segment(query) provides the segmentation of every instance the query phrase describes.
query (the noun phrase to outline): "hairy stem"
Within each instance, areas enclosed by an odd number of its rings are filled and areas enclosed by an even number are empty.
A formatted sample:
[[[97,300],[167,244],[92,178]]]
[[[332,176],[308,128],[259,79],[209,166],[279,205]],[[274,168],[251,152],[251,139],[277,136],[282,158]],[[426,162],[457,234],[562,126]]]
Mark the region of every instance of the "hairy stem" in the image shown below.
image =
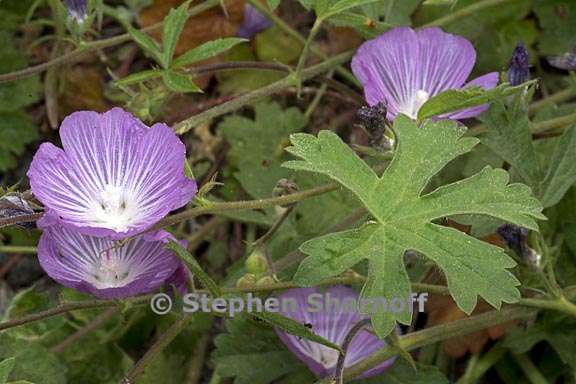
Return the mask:
[[[181,317],[172,324],[148,350],[142,358],[129,370],[124,378],[119,384],[133,384],[136,380],[143,372],[148,363],[149,363],[169,345],[183,330],[194,317],[193,314],[188,314]]]
[[[445,26],[472,16],[477,13],[485,9],[507,4],[512,3],[519,0],[485,0],[483,1],[478,1],[466,7],[460,9],[448,15],[423,25],[423,27],[440,26]]]
[[[330,70],[336,66],[349,60],[352,56],[354,52],[349,51],[333,57],[321,63],[303,70],[299,80],[293,73],[280,80],[266,86],[247,93],[225,103],[218,105],[199,114],[193,116],[176,124],[173,128],[176,133],[180,135],[187,132],[198,125],[208,122],[214,118],[239,109],[250,103],[260,99],[277,93],[288,87],[295,86],[301,81],[305,81]]]

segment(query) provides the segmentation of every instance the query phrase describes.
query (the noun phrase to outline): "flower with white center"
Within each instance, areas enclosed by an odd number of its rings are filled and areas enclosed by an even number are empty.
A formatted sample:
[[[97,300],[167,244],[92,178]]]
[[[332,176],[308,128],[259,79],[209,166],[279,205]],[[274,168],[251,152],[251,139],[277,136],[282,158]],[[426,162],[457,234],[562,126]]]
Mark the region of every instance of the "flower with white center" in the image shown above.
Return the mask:
[[[476,61],[476,52],[471,43],[464,38],[444,32],[436,27],[416,30],[406,27],[397,27],[386,32],[375,39],[365,42],[357,51],[352,61],[352,70],[363,86],[366,99],[370,107],[382,102],[387,106],[387,116],[391,121],[398,114],[403,114],[413,119],[417,118],[418,111],[427,100],[446,90],[477,86],[487,89],[495,87],[498,81],[498,73],[492,72],[465,83]],[[488,103],[441,116],[442,118],[461,119],[477,116],[488,108]]]
[[[171,211],[181,207],[191,200],[197,190],[196,183],[184,176],[185,146],[167,125],[158,123],[149,128],[130,114],[117,107],[103,114],[86,111],[73,113],[62,122],[60,133],[63,150],[50,143],[43,143],[34,157],[28,173],[32,192],[44,205],[47,211],[39,224],[42,228],[52,224],[59,224],[87,235],[100,236],[109,236],[115,239],[121,239],[144,231],[163,218]]]
[[[45,228],[38,245],[38,257],[42,267],[50,277],[65,286],[79,290],[103,299],[118,299],[154,291],[169,281],[182,263],[165,246],[165,242],[160,240],[148,240],[148,236],[140,235],[124,243],[114,241],[108,238],[90,236],[56,225]],[[168,233],[158,233],[156,237],[167,237]]]
[[[278,298],[281,303],[296,303],[297,307],[292,309],[292,305],[282,305],[280,313],[308,327],[316,334],[337,345],[342,346],[345,338],[352,328],[365,317],[344,304],[351,301],[356,303],[359,299],[358,294],[352,289],[342,286],[333,286],[321,293],[325,297],[329,297],[332,303],[341,303],[330,308],[326,302],[320,309],[311,306],[313,295],[322,292],[317,288],[302,288],[290,289],[282,293]],[[310,370],[320,377],[326,377],[334,374],[339,355],[338,351],[318,343],[288,333],[276,327],[276,332],[288,349],[307,365]],[[362,330],[355,335],[347,349],[344,363],[344,367],[349,367],[357,363],[385,346],[385,342],[367,330]],[[360,377],[370,377],[381,373],[390,367],[396,359],[392,358],[363,373]]]

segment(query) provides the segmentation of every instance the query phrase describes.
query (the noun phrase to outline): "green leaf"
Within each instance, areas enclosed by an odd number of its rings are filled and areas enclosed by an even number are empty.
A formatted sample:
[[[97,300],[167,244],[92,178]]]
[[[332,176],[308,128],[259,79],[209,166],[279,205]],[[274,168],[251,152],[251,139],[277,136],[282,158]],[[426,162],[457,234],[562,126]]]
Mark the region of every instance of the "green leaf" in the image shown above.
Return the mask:
[[[281,1],[282,0],[267,0],[268,7],[273,11],[280,5]]]
[[[386,0],[384,5],[385,9],[385,17],[384,21],[389,24],[394,25],[410,25],[411,23],[410,16],[416,9],[423,0]]]
[[[262,320],[273,326],[280,328],[293,335],[298,336],[323,345],[341,352],[341,347],[320,336],[317,335],[304,325],[292,319],[286,317],[274,312],[257,312],[252,315]]]
[[[131,74],[121,79],[115,81],[116,84],[120,86],[124,86],[136,84],[155,78],[162,76],[162,71],[154,69],[155,70],[147,70]]]
[[[409,363],[404,360],[397,360],[392,367],[388,369],[385,373],[372,378],[360,380],[355,380],[354,383],[361,384],[449,384],[448,380],[440,370],[438,367],[425,365],[417,363],[415,370]]]
[[[282,161],[286,159],[286,155],[283,150],[291,134],[300,130],[305,126],[306,121],[302,113],[295,107],[284,110],[276,103],[259,103],[254,108],[255,118],[251,119],[241,116],[232,116],[225,118],[218,128],[231,146],[228,156],[230,164],[237,170],[234,175],[246,191],[254,198],[270,197],[274,188],[279,179],[291,177],[292,171],[281,167]]]
[[[216,372],[222,377],[234,377],[234,384],[267,384],[275,382],[288,375],[291,377],[305,375],[298,383],[304,383],[313,382],[314,378],[300,361],[282,345],[273,329],[269,327],[263,327],[245,313],[226,321],[226,328],[228,332],[218,335],[214,342],[216,348],[212,356],[216,366]]]
[[[39,137],[35,125],[30,117],[24,113],[20,112],[6,112],[0,114],[0,171],[5,171],[15,167],[17,164],[17,156],[21,155],[25,150],[27,145],[33,142]]]
[[[564,134],[558,140],[551,157],[546,174],[541,185],[541,200],[544,207],[549,207],[554,205],[559,202],[567,191],[576,181],[576,168],[574,165],[576,161],[576,128],[573,126],[565,130]]]
[[[170,70],[162,71],[162,77],[167,87],[171,90],[178,93],[203,92],[192,80],[190,75],[186,75],[177,73]]]
[[[473,86],[460,89],[451,89],[434,96],[425,102],[418,111],[418,119],[421,120],[464,109],[477,106],[496,100],[501,100],[507,96],[526,89],[527,85],[534,83],[534,81],[519,85],[514,87],[510,86],[506,83],[488,90],[478,86]]]
[[[222,53],[247,40],[242,38],[221,38],[207,42],[186,52],[175,59],[172,65],[172,68],[176,68],[184,66],[213,57]]]
[[[147,53],[152,57],[160,64],[162,63],[162,55],[159,44],[151,37],[145,33],[132,27],[128,27],[127,31],[136,43]]]
[[[12,337],[3,332],[0,336],[0,360],[15,357],[15,363],[11,375],[18,380],[25,380],[36,383],[47,384],[67,384],[66,374],[67,369],[56,356],[38,343]]]
[[[315,4],[315,10],[319,19],[327,19],[340,13],[344,12],[353,8],[362,6],[368,4],[376,2],[380,0],[338,0],[328,5],[329,1],[321,1],[317,0]]]
[[[478,140],[464,137],[465,129],[448,120],[435,122],[427,120],[420,126],[404,116],[398,116],[394,123],[397,144],[394,159],[380,178],[332,132],[322,130],[317,137],[303,134],[292,135],[292,145],[286,150],[304,160],[285,162],[286,167],[321,173],[337,181],[354,193],[377,221],[356,230],[332,234],[304,243],[300,250],[310,256],[302,262],[296,274],[297,282],[306,285],[342,272],[362,259],[369,259],[368,279],[362,291],[362,298],[384,298],[389,302],[394,299],[407,300],[410,294],[410,282],[403,263],[403,255],[406,250],[415,250],[431,258],[444,271],[451,294],[460,308],[467,313],[472,313],[478,295],[497,308],[504,302],[516,302],[520,296],[516,287],[519,283],[507,269],[516,264],[502,249],[476,239],[454,229],[434,224],[436,220],[452,215],[479,214],[501,219],[537,230],[535,219],[544,219],[539,201],[531,195],[530,188],[522,184],[508,184],[508,176],[505,171],[488,167],[472,177],[441,187],[431,192],[424,192],[431,178],[453,159],[471,150]],[[375,330],[382,338],[395,328],[395,320],[409,325],[411,316],[406,307],[404,311],[384,311],[371,317]]]
[[[190,253],[182,246],[177,242],[171,240],[168,244],[168,248],[174,252],[182,261],[184,261],[191,271],[201,282],[210,293],[214,297],[221,297],[221,290],[217,284],[202,268]]]
[[[15,358],[7,358],[7,359],[0,361],[0,384],[4,384],[7,382],[8,378],[14,367],[15,363]]]
[[[517,171],[522,178],[524,182],[533,187],[537,187],[542,178],[540,166],[532,140],[532,135],[530,131],[530,122],[522,101],[522,96],[517,96],[511,105],[507,107],[502,102],[495,102],[481,119],[487,128],[487,133],[480,137],[481,141],[485,145],[507,162]]]
[[[176,8],[171,8],[164,21],[163,34],[162,40],[163,46],[163,50],[161,56],[161,60],[160,64],[166,69],[170,67],[177,44],[182,31],[188,18],[188,8],[191,0],[188,0]]]

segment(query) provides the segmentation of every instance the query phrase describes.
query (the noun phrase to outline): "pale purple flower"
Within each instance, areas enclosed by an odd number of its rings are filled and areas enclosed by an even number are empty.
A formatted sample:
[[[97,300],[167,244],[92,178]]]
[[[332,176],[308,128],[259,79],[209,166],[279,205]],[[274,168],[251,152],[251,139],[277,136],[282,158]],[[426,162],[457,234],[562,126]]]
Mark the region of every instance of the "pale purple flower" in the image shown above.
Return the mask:
[[[91,236],[109,236],[115,239],[121,239],[144,231],[163,218],[171,211],[181,207],[191,200],[197,190],[196,183],[184,176],[185,146],[166,124],[156,124],[149,128],[130,114],[117,107],[103,114],[85,111],[73,113],[63,121],[60,130],[63,150],[50,143],[43,143],[35,155],[28,173],[33,194],[44,204],[47,211],[39,224],[43,226],[59,224]]]
[[[45,228],[38,245],[38,258],[43,269],[50,277],[65,286],[79,290],[103,299],[115,299],[128,297],[153,291],[164,285],[180,265],[180,261],[167,249],[164,241],[149,241],[145,235],[139,235],[123,244],[107,238],[85,235],[58,225]]]
[[[76,20],[80,23],[84,21],[87,16],[87,0],[65,0],[65,4],[68,12],[69,17]]]
[[[366,99],[369,105],[373,106],[381,102],[385,103],[388,111],[387,115],[392,121],[399,112],[415,119],[420,108],[427,100],[443,91],[471,86],[479,86],[485,89],[494,88],[498,81],[498,73],[494,72],[479,77],[465,84],[476,61],[476,52],[471,43],[464,38],[444,32],[436,27],[414,30],[408,27],[398,27],[388,31],[376,38],[362,44],[352,60],[352,70],[363,86]],[[486,104],[441,116],[450,119],[462,119],[477,116],[488,108]]]
[[[303,288],[289,289],[278,296],[280,302],[286,304],[280,306],[280,314],[293,319],[310,328],[313,332],[337,345],[341,346],[346,336],[354,325],[366,317],[356,311],[352,311],[343,304],[347,301],[359,301],[359,295],[352,289],[342,286],[334,286],[322,291],[318,288]],[[338,351],[318,343],[296,336],[287,333],[280,329],[276,329],[276,333],[291,352],[302,361],[319,377],[333,376],[339,355]],[[353,339],[346,352],[344,364],[345,368],[354,365],[386,345],[385,342],[367,330],[361,330]],[[396,358],[392,358],[361,374],[364,378],[376,375],[383,372],[393,364]],[[319,301],[314,298],[312,300],[310,295],[321,293],[325,298],[329,296],[331,301],[341,303],[329,308],[328,299],[324,301],[322,310],[318,311],[313,303]],[[293,311],[290,304],[294,300],[297,304],[297,310]]]
[[[256,8],[249,4],[246,4],[244,10],[244,16],[242,24],[239,27],[236,33],[237,37],[245,38],[249,39],[258,33],[272,26],[272,22],[264,15],[257,10]]]

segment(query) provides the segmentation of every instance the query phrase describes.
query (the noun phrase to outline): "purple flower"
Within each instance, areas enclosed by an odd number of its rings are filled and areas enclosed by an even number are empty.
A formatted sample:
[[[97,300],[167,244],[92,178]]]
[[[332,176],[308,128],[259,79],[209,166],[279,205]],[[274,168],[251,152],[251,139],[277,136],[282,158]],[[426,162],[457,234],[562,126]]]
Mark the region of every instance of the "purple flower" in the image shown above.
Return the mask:
[[[87,15],[87,0],[65,0],[65,4],[68,12],[68,14],[71,18],[76,20],[79,22],[83,22]]]
[[[313,332],[338,345],[342,345],[344,339],[353,326],[366,317],[357,312],[349,310],[342,304],[350,301],[357,302],[359,298],[357,293],[351,289],[343,286],[335,286],[327,289],[323,292],[317,288],[298,288],[285,291],[279,297],[280,302],[287,305],[281,305],[281,314],[297,321],[309,327]],[[334,374],[335,368],[339,355],[338,351],[309,340],[289,334],[277,328],[276,332],[285,345],[319,377],[326,377]],[[345,368],[357,363],[385,346],[385,342],[367,330],[362,330],[353,339],[347,350],[344,364]],[[392,365],[396,358],[392,358],[363,373],[361,377],[369,377],[381,373]],[[320,293],[328,299],[321,301],[324,307],[319,311],[311,305],[312,301],[311,295]],[[328,309],[328,300],[341,304]],[[293,311],[289,303],[294,300],[297,304],[297,311]]]
[[[150,241],[143,235],[138,236],[123,245],[108,238],[88,236],[59,226],[50,226],[44,230],[38,245],[38,258],[42,267],[50,277],[65,286],[105,299],[115,299],[128,297],[149,292],[161,287],[180,265],[180,261],[165,247],[165,241]]]
[[[507,80],[510,85],[515,86],[522,84],[530,79],[529,58],[529,54],[526,48],[522,42],[519,42],[516,46],[512,54],[507,73]]]
[[[249,4],[246,4],[244,10],[244,16],[242,24],[239,27],[236,33],[237,37],[245,38],[249,39],[258,33],[270,27],[272,23],[266,16],[261,13],[255,8]]]
[[[181,207],[191,200],[197,190],[196,183],[184,176],[185,146],[166,124],[156,124],[150,128],[122,109],[115,108],[103,114],[85,111],[73,113],[64,120],[60,129],[63,150],[50,143],[43,143],[35,155],[28,173],[33,194],[43,203],[47,210],[39,224],[42,228],[55,223],[91,236],[109,236],[115,239],[121,239],[144,231],[167,215],[171,211]]]
[[[498,73],[494,72],[479,77],[465,84],[476,61],[476,52],[471,43],[464,38],[443,32],[440,28],[427,28],[416,30],[406,27],[398,27],[386,32],[375,39],[366,42],[359,48],[352,61],[352,70],[363,85],[366,99],[369,105],[374,106],[383,101],[388,109],[387,117],[392,121],[399,112],[415,119],[420,108],[429,98],[449,89],[458,89],[470,86],[480,86],[486,89],[494,88],[498,81]],[[441,116],[451,119],[462,119],[477,116],[488,108],[487,104]]]

